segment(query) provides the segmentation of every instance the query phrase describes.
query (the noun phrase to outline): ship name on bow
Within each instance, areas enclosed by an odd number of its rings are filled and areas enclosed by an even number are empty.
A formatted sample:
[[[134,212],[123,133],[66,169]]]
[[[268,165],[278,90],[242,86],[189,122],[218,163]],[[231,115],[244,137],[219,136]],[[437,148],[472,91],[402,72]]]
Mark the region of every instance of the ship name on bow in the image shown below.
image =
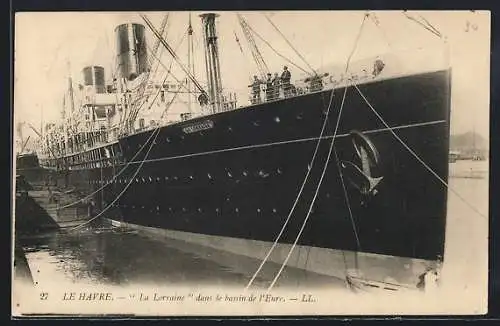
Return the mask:
[[[213,128],[214,126],[214,122],[211,120],[205,120],[205,121],[197,123],[191,124],[182,128],[183,132],[187,134],[209,129]]]

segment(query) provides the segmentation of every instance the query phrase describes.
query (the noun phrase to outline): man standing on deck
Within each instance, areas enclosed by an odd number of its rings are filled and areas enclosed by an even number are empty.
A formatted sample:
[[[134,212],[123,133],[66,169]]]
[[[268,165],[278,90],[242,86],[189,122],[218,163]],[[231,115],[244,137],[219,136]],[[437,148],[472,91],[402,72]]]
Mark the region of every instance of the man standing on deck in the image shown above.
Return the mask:
[[[251,103],[253,104],[257,104],[261,103],[261,98],[260,94],[261,90],[260,89],[260,85],[263,83],[258,79],[257,75],[254,75],[254,79],[251,85],[248,86],[252,88],[252,98]]]
[[[266,87],[266,101],[270,101],[273,99],[274,91],[272,79],[272,74],[270,73],[267,74]]]
[[[281,77],[281,81],[284,92],[285,97],[289,97],[290,95],[290,86],[291,74],[288,70],[287,66],[284,66],[283,71]]]
[[[274,77],[272,81],[273,88],[274,90],[273,99],[279,99],[279,92],[280,88],[281,80],[278,74],[279,73],[275,73]]]

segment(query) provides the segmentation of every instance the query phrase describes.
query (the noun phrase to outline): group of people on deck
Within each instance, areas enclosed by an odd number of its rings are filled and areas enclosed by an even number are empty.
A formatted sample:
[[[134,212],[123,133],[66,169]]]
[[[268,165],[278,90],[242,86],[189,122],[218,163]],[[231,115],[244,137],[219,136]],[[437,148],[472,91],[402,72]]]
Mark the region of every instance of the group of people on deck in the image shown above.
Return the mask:
[[[252,88],[252,98],[251,100],[252,104],[258,104],[262,102],[261,97],[261,90],[260,85],[265,84],[266,86],[265,92],[266,96],[266,101],[270,101],[278,99],[280,96],[280,89],[283,89],[284,97],[290,97],[291,93],[292,86],[290,82],[291,80],[291,74],[287,66],[284,66],[281,76],[279,76],[276,72],[273,77],[271,73],[268,73],[266,81],[261,81],[256,74],[254,75],[254,79],[251,85],[248,86]]]
[[[271,73],[267,73],[267,77],[265,81],[260,80],[257,75],[254,75],[252,84],[250,86],[252,91],[251,104],[257,104],[262,103],[261,94],[261,85],[266,85],[265,90],[265,101],[272,101],[281,98],[280,92],[281,88],[283,91],[283,95],[285,98],[310,92],[315,92],[322,91],[325,86],[325,78],[329,76],[330,83],[334,84],[338,84],[339,80],[334,80],[333,75],[327,73],[311,75],[303,80],[307,85],[303,87],[296,87],[291,84],[291,74],[286,65],[284,67],[280,77],[276,72],[273,77]],[[373,65],[372,78],[376,78],[384,69],[386,65],[382,59],[377,58]],[[358,80],[358,75],[354,74],[346,78],[349,80]],[[368,78],[369,74],[367,69],[363,69],[364,75],[360,78]],[[340,74],[340,83],[345,79],[344,74]]]

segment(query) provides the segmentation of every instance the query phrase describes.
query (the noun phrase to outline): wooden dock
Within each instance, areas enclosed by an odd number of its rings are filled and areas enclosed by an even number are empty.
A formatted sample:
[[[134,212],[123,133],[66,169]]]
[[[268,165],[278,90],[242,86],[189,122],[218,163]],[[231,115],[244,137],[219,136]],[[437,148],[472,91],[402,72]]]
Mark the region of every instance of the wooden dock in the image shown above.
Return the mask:
[[[35,203],[42,208],[49,217],[61,228],[69,228],[74,227],[89,220],[88,203],[84,201],[78,201],[78,197],[72,194],[57,191],[45,190],[33,190],[29,192],[29,197],[32,198]]]
[[[79,201],[79,197],[75,194],[53,189],[49,187],[35,187],[35,189],[30,190],[25,193],[20,195],[16,195],[15,210],[15,221],[16,235],[26,235],[31,236],[56,230],[72,228],[86,222],[90,219],[89,208],[89,203],[86,201]]]

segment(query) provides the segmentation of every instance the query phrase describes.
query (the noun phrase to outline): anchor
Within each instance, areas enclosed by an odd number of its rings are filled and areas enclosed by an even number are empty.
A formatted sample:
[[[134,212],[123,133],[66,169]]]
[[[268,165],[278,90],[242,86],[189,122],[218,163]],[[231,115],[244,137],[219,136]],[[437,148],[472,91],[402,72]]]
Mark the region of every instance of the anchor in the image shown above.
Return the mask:
[[[350,133],[351,141],[355,151],[355,158],[359,160],[358,164],[350,161],[341,161],[342,172],[347,178],[350,184],[364,196],[375,196],[378,192],[377,187],[384,178],[380,174],[380,156],[377,149],[371,140],[365,135],[358,131],[351,131]]]

